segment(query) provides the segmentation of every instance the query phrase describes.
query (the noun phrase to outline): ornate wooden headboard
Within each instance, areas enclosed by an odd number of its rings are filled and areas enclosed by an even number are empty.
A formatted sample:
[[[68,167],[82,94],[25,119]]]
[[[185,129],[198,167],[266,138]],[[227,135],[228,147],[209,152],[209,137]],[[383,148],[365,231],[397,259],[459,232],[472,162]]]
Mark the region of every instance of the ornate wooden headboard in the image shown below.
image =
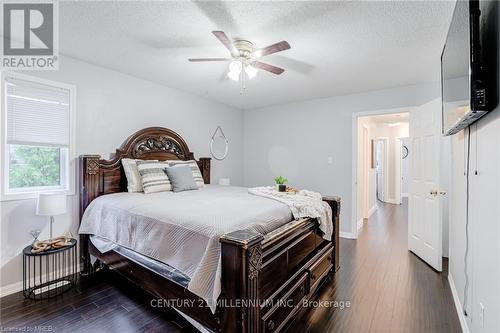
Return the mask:
[[[151,160],[194,160],[194,155],[189,149],[185,141],[176,133],[170,129],[159,127],[150,127],[141,130],[133,134],[125,140],[121,147],[117,149],[113,157],[109,160],[101,159],[99,155],[82,155],[79,159],[80,218],[90,202],[100,195],[127,191],[127,182],[121,162],[122,158],[127,158]],[[210,183],[210,158],[200,158],[197,162],[203,177],[205,183]]]

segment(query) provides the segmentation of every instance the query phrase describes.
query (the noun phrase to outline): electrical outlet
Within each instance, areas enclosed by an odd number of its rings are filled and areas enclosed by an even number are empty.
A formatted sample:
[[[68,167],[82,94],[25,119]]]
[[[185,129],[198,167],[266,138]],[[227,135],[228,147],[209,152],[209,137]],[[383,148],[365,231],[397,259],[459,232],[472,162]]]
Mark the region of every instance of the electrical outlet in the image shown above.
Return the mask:
[[[485,310],[484,306],[480,301],[479,306],[479,319],[481,328],[484,328],[484,322]]]
[[[327,160],[328,165],[329,164],[333,164],[333,157],[328,157]]]

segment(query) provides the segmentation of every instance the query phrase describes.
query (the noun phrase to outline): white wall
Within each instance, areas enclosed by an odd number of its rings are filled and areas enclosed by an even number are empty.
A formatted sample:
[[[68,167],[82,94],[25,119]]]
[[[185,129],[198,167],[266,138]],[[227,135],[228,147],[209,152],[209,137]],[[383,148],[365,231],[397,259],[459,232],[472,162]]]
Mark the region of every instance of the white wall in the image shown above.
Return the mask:
[[[474,124],[471,131],[471,145],[469,207],[469,249],[468,262],[469,284],[467,308],[469,313],[467,320],[469,329],[474,332],[481,331],[489,332],[500,331],[500,175],[500,107],[480,120],[477,124],[477,132]],[[463,305],[463,295],[465,282],[464,265],[465,246],[466,242],[465,235],[466,179],[464,173],[467,144],[467,137],[463,131],[452,137],[452,153],[450,203],[450,254],[450,274],[456,287],[461,304]],[[485,320],[483,329],[479,320],[480,302],[485,306]],[[478,175],[474,174],[477,169]]]
[[[500,332],[500,104],[496,109],[471,126],[469,194],[469,243],[468,268],[469,282],[468,295],[466,307],[469,315],[465,318],[470,332]],[[448,167],[450,176],[449,203],[450,207],[449,214],[449,245],[450,277],[455,287],[460,304],[464,306],[464,299],[463,295],[465,283],[464,267],[466,219],[466,189],[467,179],[464,175],[466,163],[467,139],[466,130],[451,137],[451,163]],[[494,11],[493,21],[497,22],[500,15],[500,6],[495,2],[486,2]],[[496,35],[497,41],[496,55],[500,54],[500,33],[497,29]],[[484,307],[484,325],[482,325],[480,318],[480,302]],[[497,79],[500,79],[500,68],[497,68]],[[498,23],[494,23],[498,30]]]
[[[342,197],[341,222],[341,233],[353,233],[352,226],[352,156],[352,112],[386,109],[420,105],[440,95],[439,83],[431,84],[402,87],[359,94],[333,97],[269,107],[244,112],[244,184],[250,186],[272,184],[275,175],[282,175],[288,178],[291,186],[306,188],[326,194],[334,194]],[[328,164],[328,157],[332,157],[334,163]]]
[[[106,159],[131,134],[137,130],[150,126],[161,126],[173,129],[183,137],[196,157],[210,157],[209,148],[209,141],[217,125],[221,125],[230,143],[228,159],[221,161],[212,160],[212,182],[216,182],[221,177],[230,177],[233,185],[243,184],[242,168],[242,142],[243,118],[242,111],[204,98],[156,84],[69,58],[61,58],[60,71],[38,71],[40,72],[25,73],[75,85],[77,90],[77,131],[76,154],[100,154]],[[28,232],[33,229],[43,229],[42,240],[47,234],[47,219],[34,216],[36,200],[6,201],[0,203],[1,229],[0,255],[1,259],[0,285],[3,293],[8,292],[9,288],[16,288],[21,278],[21,263],[19,253],[32,239]],[[59,234],[69,230],[76,236],[78,223],[78,199],[76,195],[69,198],[70,213],[56,218],[55,234]]]

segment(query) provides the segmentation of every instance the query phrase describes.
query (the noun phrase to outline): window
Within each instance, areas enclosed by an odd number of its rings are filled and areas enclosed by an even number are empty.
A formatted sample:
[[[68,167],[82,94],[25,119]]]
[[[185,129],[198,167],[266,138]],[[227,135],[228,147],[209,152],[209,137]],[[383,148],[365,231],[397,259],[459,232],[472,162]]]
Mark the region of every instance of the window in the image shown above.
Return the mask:
[[[74,174],[72,166],[74,129],[72,125],[74,121],[73,111],[74,87],[56,82],[52,82],[17,74],[3,74],[2,79],[2,128],[4,133],[2,137],[2,180],[2,200],[35,197],[40,192],[60,191],[73,192]]]

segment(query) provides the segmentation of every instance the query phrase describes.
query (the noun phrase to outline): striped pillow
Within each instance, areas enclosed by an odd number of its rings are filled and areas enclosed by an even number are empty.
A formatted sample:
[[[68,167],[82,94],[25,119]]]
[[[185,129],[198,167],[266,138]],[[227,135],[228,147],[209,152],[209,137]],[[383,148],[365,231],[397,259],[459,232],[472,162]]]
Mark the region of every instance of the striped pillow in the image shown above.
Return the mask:
[[[205,184],[201,172],[196,161],[192,160],[187,161],[173,160],[168,160],[169,166],[184,164],[189,165],[193,174],[193,177],[199,189],[200,188],[205,186]]]
[[[166,162],[157,161],[141,160],[136,160],[137,166],[141,178],[143,189],[146,194],[150,193],[166,191],[171,191],[172,189],[169,178],[164,170],[170,164]]]
[[[123,166],[125,175],[127,180],[127,186],[128,192],[143,192],[141,177],[138,171],[136,161],[139,160],[127,158],[123,158],[121,161]]]

